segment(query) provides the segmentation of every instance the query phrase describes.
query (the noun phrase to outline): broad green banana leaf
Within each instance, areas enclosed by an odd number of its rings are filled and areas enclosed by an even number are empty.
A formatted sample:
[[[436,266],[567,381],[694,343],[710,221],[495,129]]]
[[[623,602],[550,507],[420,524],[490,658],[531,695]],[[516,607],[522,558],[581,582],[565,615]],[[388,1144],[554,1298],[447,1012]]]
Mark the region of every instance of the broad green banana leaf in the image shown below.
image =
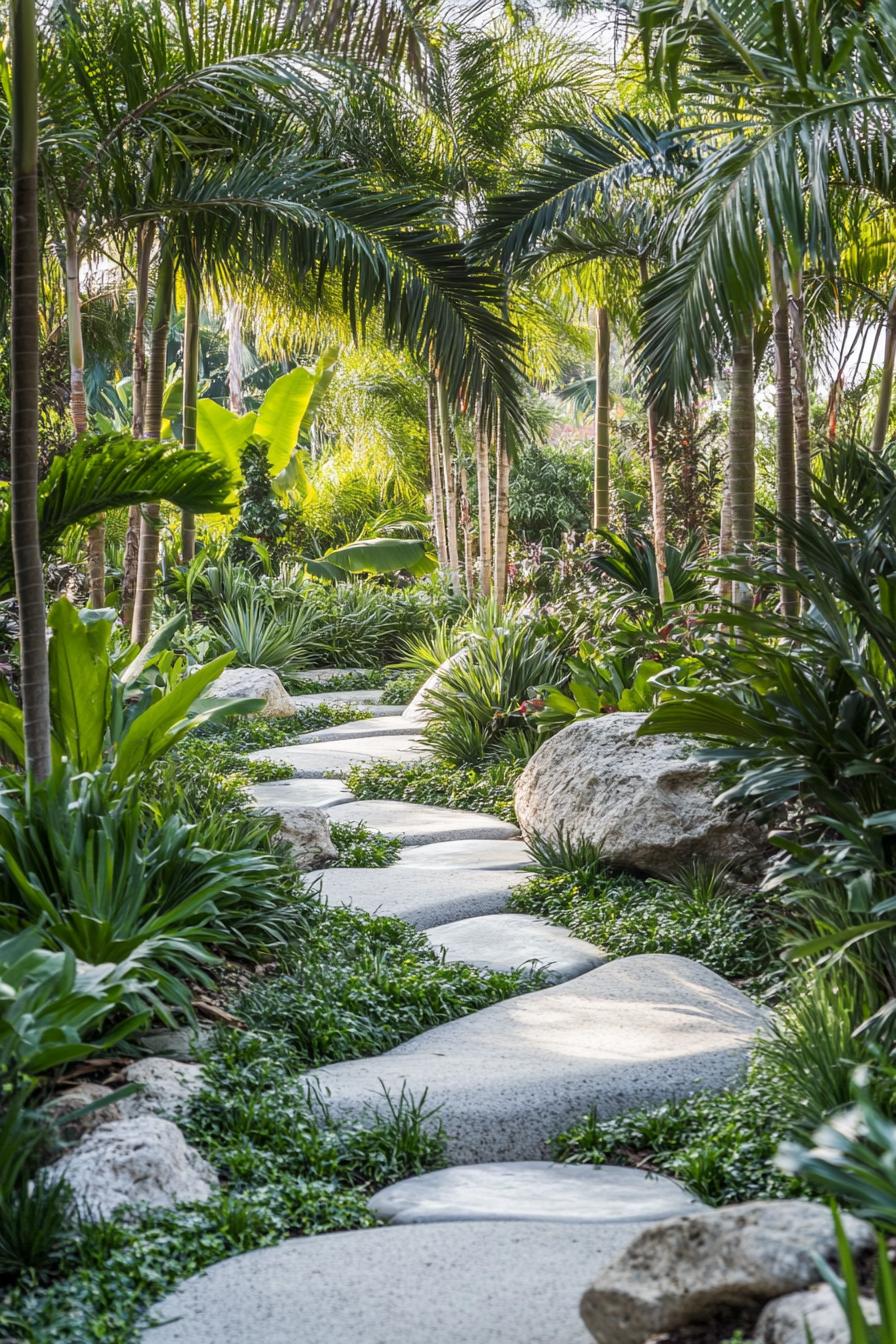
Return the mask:
[[[324,562],[348,573],[385,574],[405,569],[417,578],[431,572],[437,567],[437,559],[424,541],[384,537],[371,539],[358,540],[345,546],[328,551],[322,558]]]
[[[114,612],[105,612],[105,619],[81,619],[78,610],[63,597],[52,604],[47,615],[52,636],[49,642],[50,705],[53,733],[61,749],[78,771],[95,771],[102,762],[106,728],[111,704],[112,676],[110,645]]]

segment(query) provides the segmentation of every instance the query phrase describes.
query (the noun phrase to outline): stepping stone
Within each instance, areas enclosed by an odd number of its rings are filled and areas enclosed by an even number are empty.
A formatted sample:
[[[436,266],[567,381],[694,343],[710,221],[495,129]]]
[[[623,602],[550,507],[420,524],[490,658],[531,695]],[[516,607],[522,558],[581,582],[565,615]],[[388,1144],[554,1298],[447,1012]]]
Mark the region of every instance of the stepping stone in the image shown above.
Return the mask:
[[[355,796],[342,781],[334,779],[311,779],[290,780],[254,785],[250,791],[251,797],[260,810],[282,814],[282,809],[313,807],[326,808],[340,803],[353,801]]]
[[[401,853],[397,861],[399,866],[432,869],[464,868],[492,870],[521,870],[532,864],[532,857],[524,841],[514,839],[500,840],[465,839],[445,841],[412,847]]]
[[[416,737],[409,736],[376,738],[359,736],[349,740],[320,743],[305,743],[293,746],[265,749],[247,754],[249,759],[289,765],[297,778],[323,778],[330,774],[339,776],[347,774],[354,765],[374,764],[384,761],[396,763],[411,763],[430,758],[430,750]]]
[[[187,1281],[152,1309],[151,1317],[162,1324],[144,1331],[141,1344],[240,1344],[263,1339],[265,1344],[436,1344],[594,1344],[578,1313],[579,1298],[596,1273],[622,1251],[644,1225],[474,1221],[416,1226],[381,1227],[300,1238],[227,1259]]]
[[[376,832],[399,839],[404,846],[420,846],[448,840],[511,840],[520,834],[512,824],[482,813],[390,800],[359,800],[340,804],[326,810],[331,822],[363,823]]]
[[[346,668],[324,667],[325,668],[308,669],[301,671],[298,675],[303,682],[315,682],[323,685],[335,679],[345,677],[350,675],[368,678],[373,675],[374,669],[368,668]]]
[[[418,870],[394,865],[386,868],[370,869],[331,868],[307,874],[306,883],[319,882],[321,898],[332,906],[348,906],[368,913],[400,918],[421,930],[469,916],[497,913],[504,909],[513,886],[528,880],[530,875],[522,872],[466,869],[443,869],[422,873]]]
[[[296,711],[309,708],[346,705],[361,706],[368,710],[372,717],[381,714],[393,716],[397,713],[396,706],[382,705],[380,702],[384,693],[382,689],[352,691],[348,690],[307,693],[290,697]]]
[[[482,1220],[558,1221],[568,1223],[643,1223],[684,1216],[706,1207],[675,1180],[627,1167],[570,1165],[546,1162],[517,1162],[459,1166],[406,1179],[381,1190],[367,1202],[373,1214],[392,1224]]]
[[[463,919],[442,925],[428,938],[434,949],[443,951],[448,962],[463,962],[482,970],[506,971],[536,963],[549,984],[557,984],[584,974],[605,962],[608,958],[599,948],[542,919],[530,915],[498,913]]]
[[[425,1032],[378,1057],[330,1065],[308,1075],[311,1092],[320,1094],[334,1118],[360,1119],[373,1113],[386,1115],[405,1090],[407,1099],[424,1100],[433,1126],[444,1126],[448,1161],[455,1163],[542,1159],[549,1156],[549,1141],[594,1108],[600,1119],[684,1097],[699,1090],[725,1090],[741,1077],[755,1038],[764,1021],[762,1011],[741,992],[698,963],[673,955],[647,954],[614,961],[564,984],[507,1000]]]
[[[361,732],[366,736],[388,736],[395,735],[416,736],[421,731],[396,711],[394,706],[368,706],[373,711],[385,711],[378,717],[335,725],[318,730],[313,730],[301,735],[300,743],[315,742],[338,741],[346,738],[357,737]]]

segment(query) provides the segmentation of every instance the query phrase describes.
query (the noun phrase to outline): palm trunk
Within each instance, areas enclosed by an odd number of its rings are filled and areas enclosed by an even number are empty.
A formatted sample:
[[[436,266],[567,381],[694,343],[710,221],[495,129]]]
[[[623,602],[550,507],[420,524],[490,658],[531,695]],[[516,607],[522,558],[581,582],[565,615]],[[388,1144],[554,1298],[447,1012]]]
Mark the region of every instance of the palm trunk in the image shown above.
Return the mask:
[[[146,320],[148,305],[150,265],[154,230],[153,223],[139,225],[136,243],[137,255],[134,329],[132,343],[132,418],[131,431],[134,438],[143,438],[145,425],[146,366]],[[129,509],[124,551],[121,591],[120,614],[121,623],[126,630],[131,630],[137,573],[142,513],[139,505],[132,505]]]
[[[747,554],[753,545],[755,521],[755,420],[752,324],[748,324],[745,333],[736,335],[733,342],[729,413],[729,443],[728,484],[730,499],[731,550],[736,555]],[[734,582],[731,599],[738,605],[749,605],[752,591],[746,583]]]
[[[227,303],[226,314],[226,324],[228,355],[228,379],[229,409],[237,415],[244,415],[245,409],[242,386],[242,321],[243,311],[242,304],[235,300]]]
[[[510,459],[506,444],[504,432],[499,413],[496,434],[496,479],[495,512],[494,577],[493,591],[495,599],[500,608],[506,599],[509,526],[509,491]]]
[[[810,422],[808,381],[804,337],[804,302],[802,294],[801,274],[798,270],[792,278],[789,306],[790,320],[790,343],[795,445],[796,516],[799,523],[811,522],[812,512]],[[801,563],[797,546],[797,564]]]
[[[187,274],[184,322],[183,357],[182,442],[184,449],[195,449],[199,370],[199,295],[196,280]],[[181,517],[181,559],[184,564],[189,564],[195,556],[195,543],[196,537],[195,516],[191,511],[183,510]]]
[[[487,598],[491,592],[492,549],[491,544],[491,497],[489,440],[481,410],[476,413],[475,434],[477,492],[480,577],[481,596]]]
[[[446,531],[450,583],[454,593],[459,594],[461,590],[457,526],[457,495],[454,458],[451,439],[452,434],[448,401],[443,381],[436,375],[436,393],[437,415],[441,443],[444,480]]]
[[[88,428],[88,419],[84,380],[84,350],[80,287],[79,219],[77,211],[69,209],[65,217],[65,285],[70,374],[70,413],[76,437],[85,434]],[[97,608],[105,606],[105,524],[103,515],[98,515],[88,532],[87,545],[87,561],[90,606]]]
[[[896,291],[894,291],[889,303],[886,316],[883,359],[879,392],[871,443],[872,450],[878,453],[882,452],[886,443],[889,424],[892,395],[894,368],[896,361]]]
[[[448,570],[448,559],[443,492],[443,478],[438,430],[435,391],[431,379],[427,387],[428,432],[430,457],[432,508],[437,555],[440,569],[445,574]]]
[[[462,465],[460,469],[460,484],[461,488],[460,507],[460,523],[463,539],[465,590],[468,598],[472,599],[475,585],[474,568],[474,556],[472,526],[472,517],[469,496],[469,485],[467,467]]]
[[[593,480],[593,525],[595,529],[608,527],[610,519],[609,459],[610,447],[609,422],[609,372],[610,338],[609,316],[606,307],[598,307],[595,316],[595,402]]]
[[[794,412],[791,379],[791,359],[789,325],[788,296],[782,257],[777,248],[770,251],[770,266],[773,313],[776,401],[776,510],[781,521],[776,531],[777,564],[782,570],[794,567],[796,559],[794,540],[786,525],[796,518],[796,488]],[[789,616],[797,614],[799,609],[798,595],[792,585],[783,582],[780,589],[780,605],[782,613]]]
[[[38,58],[34,0],[11,0],[12,200],[11,315],[11,522],[13,559],[18,605],[22,699],[26,769],[35,780],[47,777],[51,769],[49,682],[46,617],[37,505],[39,441],[39,300],[40,258],[38,224]]]
[[[150,345],[146,393],[145,438],[156,439],[160,437],[167,355],[167,342],[174,282],[174,267],[170,252],[164,248],[159,263]],[[144,506],[141,529],[132,631],[132,640],[142,646],[150,633],[159,549],[160,505],[156,502]]]
[[[663,600],[665,589],[666,561],[666,530],[665,480],[660,452],[659,419],[655,404],[647,404],[647,417],[648,455],[651,488],[651,503],[653,538],[659,597]],[[642,289],[650,277],[647,257],[642,254],[639,258],[639,272]]]

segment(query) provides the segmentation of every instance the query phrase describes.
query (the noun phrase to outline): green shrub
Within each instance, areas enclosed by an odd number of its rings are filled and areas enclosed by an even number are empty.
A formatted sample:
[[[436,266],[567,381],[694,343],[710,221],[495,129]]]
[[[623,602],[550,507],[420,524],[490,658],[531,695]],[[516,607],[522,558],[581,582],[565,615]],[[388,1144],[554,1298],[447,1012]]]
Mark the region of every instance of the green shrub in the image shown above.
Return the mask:
[[[400,673],[389,678],[385,686],[381,703],[399,706],[405,706],[414,698],[424,679],[418,674],[410,671]]]
[[[389,866],[396,861],[401,848],[401,839],[385,836],[372,830],[364,823],[349,823],[331,822],[330,830],[331,838],[338,852],[338,865],[347,868],[379,868]]]
[[[234,665],[268,668],[276,672],[288,687],[311,664],[318,645],[318,634],[313,613],[308,607],[302,606],[286,609],[249,598],[220,606],[212,617],[218,651],[234,650]]]
[[[781,1198],[800,1193],[799,1184],[776,1167],[773,1161],[779,1144],[786,1134],[777,1102],[774,1073],[756,1063],[743,1087],[717,1094],[699,1094],[651,1109],[632,1111],[603,1121],[591,1115],[557,1138],[553,1148],[557,1160],[599,1164],[618,1163],[656,1170],[679,1180],[708,1205],[717,1205],[758,1199]]]
[[[383,762],[371,765],[353,767],[346,778],[349,787],[359,799],[386,799],[448,807],[483,812],[515,823],[513,789],[521,767],[511,763],[497,763],[478,768],[450,768],[442,763],[424,762],[405,764]]]
[[[693,958],[725,977],[735,979],[756,976],[766,970],[772,957],[773,939],[764,903],[746,896],[728,884],[723,873],[696,869],[672,883],[599,870],[599,859],[590,871],[536,877],[512,890],[509,909],[540,916],[569,928],[571,932],[621,957],[649,953],[670,953]]]

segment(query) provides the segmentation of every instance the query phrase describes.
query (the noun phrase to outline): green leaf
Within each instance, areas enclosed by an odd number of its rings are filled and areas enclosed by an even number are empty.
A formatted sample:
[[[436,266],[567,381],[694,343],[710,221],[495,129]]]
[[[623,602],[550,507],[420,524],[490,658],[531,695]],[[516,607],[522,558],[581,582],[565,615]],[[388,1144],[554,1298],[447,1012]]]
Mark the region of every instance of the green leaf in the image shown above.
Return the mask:
[[[436,558],[426,544],[419,540],[387,538],[376,538],[369,540],[360,540],[327,552],[324,559],[327,563],[347,572],[358,573],[383,574],[406,570],[416,577],[432,572],[437,566]]]
[[[300,429],[309,407],[316,384],[316,374],[303,367],[298,367],[278,378],[267,390],[254,425],[254,436],[268,444],[268,455],[272,476],[287,468],[298,441]]]
[[[188,731],[199,723],[188,719],[189,711],[207,688],[233,659],[233,652],[228,652],[187,676],[171,690],[164,694],[131,722],[119,742],[113,778],[120,783],[142,770]]]
[[[239,481],[241,473],[240,457],[255,427],[257,416],[255,412],[248,412],[239,417],[210,398],[200,398],[197,403],[196,428],[197,447],[217,460],[227,469],[234,481]]]
[[[47,621],[52,633],[49,645],[50,705],[53,731],[64,753],[78,770],[94,770],[100,766],[111,697],[111,671],[109,654],[112,626],[111,619],[89,619],[98,613],[88,613],[88,619],[82,621],[76,608],[64,597],[50,607]]]

